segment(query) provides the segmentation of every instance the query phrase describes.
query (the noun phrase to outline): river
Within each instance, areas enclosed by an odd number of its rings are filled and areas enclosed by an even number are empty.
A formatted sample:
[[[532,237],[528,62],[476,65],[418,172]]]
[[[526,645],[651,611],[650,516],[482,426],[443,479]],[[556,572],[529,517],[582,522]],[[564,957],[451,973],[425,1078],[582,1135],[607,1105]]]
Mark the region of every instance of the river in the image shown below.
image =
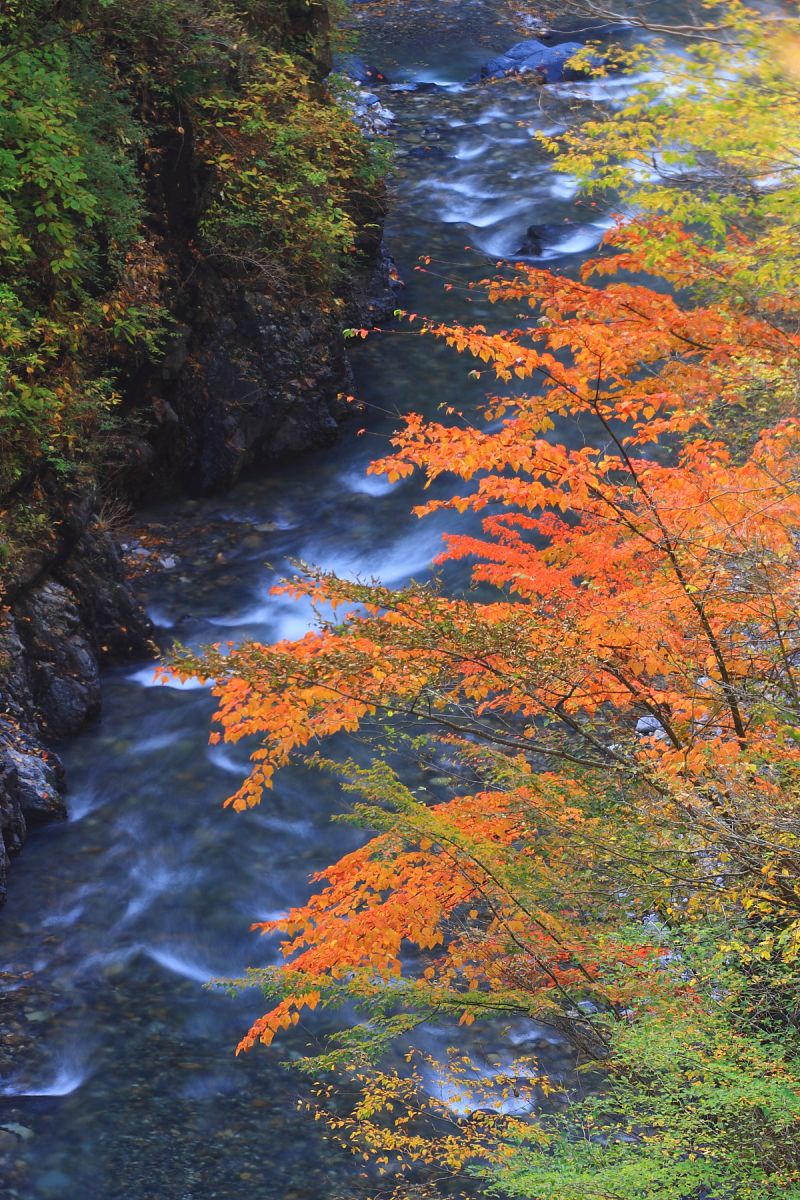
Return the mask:
[[[238,816],[220,807],[244,773],[244,753],[206,744],[213,701],[204,689],[153,686],[153,664],[138,664],[106,674],[103,720],[65,748],[71,819],[36,832],[15,869],[2,924],[2,962],[8,993],[0,1124],[16,1127],[19,1145],[6,1159],[3,1196],[51,1200],[313,1200],[347,1194],[352,1165],[323,1142],[319,1126],[296,1108],[302,1085],[281,1063],[309,1039],[302,1029],[270,1051],[235,1059],[235,1040],[262,1008],[258,994],[231,999],[205,989],[207,980],[273,959],[277,946],[248,933],[248,922],[279,913],[306,895],[309,874],[339,856],[358,835],[329,821],[339,802],[332,780],[289,769],[260,809]],[[498,256],[515,254],[531,222],[561,225],[545,256],[558,269],[573,270],[600,239],[608,215],[576,206],[572,183],[554,172],[531,135],[575,120],[575,106],[627,86],[623,82],[564,84],[540,90],[528,80],[480,89],[458,86],[483,62],[519,38],[500,16],[500,3],[429,3],[403,6],[403,22],[366,23],[361,53],[395,79],[437,82],[441,91],[381,95],[396,117],[392,136],[398,153],[386,239],[406,286],[400,302],[407,309],[470,322],[498,322],[478,292],[443,288],[442,274],[456,283],[485,275]],[[337,446],[242,485],[226,498],[174,503],[146,514],[149,538],[162,540],[167,567],[142,577],[146,603],[163,636],[192,644],[254,636],[267,641],[306,629],[309,613],[267,593],[293,557],[396,584],[428,574],[444,525],[409,515],[420,485],[414,480],[393,486],[365,475],[368,461],[385,450],[398,413],[450,404],[469,413],[484,399],[481,385],[467,379],[471,363],[399,327],[359,345],[353,357],[360,393],[368,405],[361,437],[349,426]],[[576,444],[588,433],[573,426],[555,435]],[[433,257],[430,274],[414,270],[421,254]]]

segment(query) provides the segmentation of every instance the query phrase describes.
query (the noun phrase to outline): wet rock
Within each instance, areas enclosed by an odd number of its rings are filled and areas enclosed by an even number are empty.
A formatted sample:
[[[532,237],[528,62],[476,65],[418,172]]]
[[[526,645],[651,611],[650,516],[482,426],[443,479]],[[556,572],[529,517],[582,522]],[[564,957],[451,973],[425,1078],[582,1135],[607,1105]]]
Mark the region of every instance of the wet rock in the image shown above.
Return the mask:
[[[573,223],[551,224],[544,223],[540,224],[535,223],[530,225],[520,246],[515,253],[520,257],[540,257],[548,247],[576,228]]]
[[[24,843],[30,823],[66,816],[65,805],[61,794],[63,771],[56,755],[45,750],[38,734],[26,729],[15,721],[6,717],[0,717],[0,901],[4,900],[11,856],[19,851]]]
[[[389,78],[378,68],[369,64],[362,58],[354,53],[334,57],[334,69],[337,73],[346,75],[355,82],[364,85],[386,84]]]
[[[60,762],[55,756],[41,751],[34,744],[25,750],[16,746],[5,747],[4,761],[16,769],[18,798],[18,805],[28,822],[66,817],[66,806],[61,793],[61,775]]]
[[[398,306],[398,297],[404,286],[398,273],[395,261],[382,244],[375,255],[371,270],[364,273],[356,282],[352,292],[350,305],[346,314],[349,325],[372,327],[390,320]],[[346,406],[347,413],[354,411],[350,406]]]
[[[361,86],[354,86],[352,92],[346,99],[346,103],[350,110],[355,121],[368,138],[373,138],[385,135],[395,120],[395,114],[383,104],[377,95]]]
[[[67,589],[74,604],[89,652],[101,664],[112,664],[152,654],[154,629],[127,579],[119,549],[111,535],[88,516],[86,525],[71,552],[53,568],[54,577]]]
[[[529,39],[513,46],[504,54],[496,57],[485,64],[466,82],[473,83],[502,78],[514,74],[535,73],[543,83],[553,83],[585,77],[585,71],[565,66],[569,59],[585,47],[580,42],[566,42],[549,47],[535,39]]]
[[[22,847],[31,824],[66,816],[63,767],[49,740],[74,733],[100,712],[100,663],[117,661],[134,653],[146,654],[151,646],[152,627],[125,580],[120,556],[110,536],[92,520],[90,497],[83,502],[73,503],[60,520],[61,537],[43,578],[16,577],[9,590],[9,605],[0,616],[0,901],[4,897],[10,857]]]
[[[386,91],[390,93],[421,94],[430,94],[446,90],[442,85],[429,81],[420,81],[412,80],[408,81],[399,82],[387,85]]]
[[[220,278],[214,282],[206,280],[196,295],[192,352],[175,383],[171,403],[179,419],[156,440],[160,469],[173,488],[176,482],[192,495],[227,492],[245,470],[330,444],[337,438],[337,396],[353,389],[340,315],[324,311],[310,299],[299,300],[287,291],[268,293]],[[373,278],[376,249],[364,255],[364,274]]]
[[[99,710],[100,696],[99,667],[80,619],[77,604],[68,589],[54,580],[48,580],[45,584],[27,593],[20,606],[19,627],[26,645],[34,703],[46,728],[56,737],[64,736],[79,730],[87,719]]]
[[[408,150],[406,157],[426,159],[432,161],[443,161],[454,157],[449,154],[440,146],[421,145],[415,146]]]

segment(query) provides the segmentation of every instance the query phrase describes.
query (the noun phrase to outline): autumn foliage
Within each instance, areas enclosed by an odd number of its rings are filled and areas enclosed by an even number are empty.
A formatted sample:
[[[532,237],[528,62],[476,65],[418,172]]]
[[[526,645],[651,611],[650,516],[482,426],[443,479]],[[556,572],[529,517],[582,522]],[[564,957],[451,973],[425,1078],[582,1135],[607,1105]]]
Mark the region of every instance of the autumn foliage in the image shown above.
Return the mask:
[[[412,327],[469,355],[502,394],[490,396],[479,425],[452,411],[433,421],[411,414],[372,471],[390,478],[452,476],[455,494],[420,505],[419,517],[444,509],[473,515],[469,531],[448,535],[439,562],[470,561],[473,590],[455,596],[430,583],[394,589],[306,569],[278,590],[317,601],[331,616],[303,638],[270,646],[253,643],[180,659],[178,670],[216,679],[218,733],[229,742],[257,736],[251,774],[230,802],[237,810],[259,802],[277,770],[337,734],[370,733],[379,743],[374,762],[316,762],[341,776],[355,818],[377,832],[366,844],[319,874],[311,900],[258,930],[283,935],[284,966],[251,975],[274,999],[239,1045],[268,1044],[306,1010],[354,1001],[364,1020],[332,1038],[313,1068],[355,1071],[364,1092],[359,1116],[333,1124],[383,1171],[421,1162],[458,1174],[468,1161],[496,1160],[501,1184],[513,1195],[552,1197],[795,1197],[800,1194],[800,1076],[793,1065],[800,930],[798,613],[800,429],[794,411],[800,319],[797,290],[749,287],[745,276],[763,250],[762,233],[729,215],[721,238],[664,212],[621,220],[578,280],[521,264],[482,285],[516,322],[499,333],[408,316]],[[452,1016],[468,1026],[478,1017],[525,1017],[552,1025],[609,1074],[609,1105],[575,1119],[497,1120],[462,1128],[458,1154],[449,1138],[423,1137],[413,1124],[408,1078],[365,1066],[418,1023]],[[734,413],[746,429],[733,448],[714,431]],[[769,395],[772,421],[764,430],[748,414]],[[559,441],[563,429],[581,430],[583,445]],[[398,767],[411,754],[417,770],[413,782]]]

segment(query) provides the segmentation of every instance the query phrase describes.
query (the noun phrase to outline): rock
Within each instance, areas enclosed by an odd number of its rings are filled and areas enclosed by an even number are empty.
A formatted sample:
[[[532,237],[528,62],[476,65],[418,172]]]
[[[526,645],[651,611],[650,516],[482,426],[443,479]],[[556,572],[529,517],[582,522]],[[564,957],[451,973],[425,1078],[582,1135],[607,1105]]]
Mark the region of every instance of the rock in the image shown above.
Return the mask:
[[[26,751],[14,746],[7,746],[2,758],[16,768],[19,809],[27,819],[27,823],[66,817],[66,806],[61,793],[61,762],[53,756],[43,757],[38,747],[32,747]]]
[[[655,717],[651,715],[645,715],[638,720],[636,724],[636,732],[641,736],[664,736],[664,730],[660,721]]]
[[[516,253],[520,257],[538,257],[543,254],[547,245],[558,241],[566,233],[576,227],[570,223],[558,224],[537,224],[529,225],[524,239]]]
[[[68,591],[75,607],[89,653],[102,664],[112,664],[150,655],[153,650],[153,626],[125,577],[124,567],[118,548],[110,534],[89,517],[83,530],[72,551],[54,570],[55,577]]]
[[[442,85],[429,81],[422,81],[411,80],[386,85],[386,90],[391,93],[422,94],[430,94],[445,90]]]
[[[453,156],[447,153],[442,147],[425,145],[416,146],[408,150],[406,157],[428,159],[432,161],[442,161],[452,159]]]
[[[466,82],[473,83],[505,77],[513,74],[534,73],[546,84],[585,77],[585,71],[564,66],[568,60],[584,47],[580,42],[566,42],[549,47],[534,38],[518,43],[505,53],[489,61]]]
[[[364,85],[384,84],[388,82],[387,76],[377,68],[369,64],[356,54],[346,54],[334,58],[334,69],[337,73],[346,75],[355,82]]]
[[[221,276],[197,281],[194,328],[191,351],[174,386],[171,403],[180,420],[155,436],[160,471],[172,488],[177,484],[192,496],[226,492],[247,469],[334,443],[337,436],[337,396],[354,390],[342,330],[342,311],[323,310],[310,298],[297,298],[289,285],[267,292]],[[363,248],[364,273],[374,279],[377,248]],[[361,280],[353,284],[351,297],[361,291]]]
[[[48,565],[49,574],[35,580],[16,578],[8,592],[10,602],[0,615],[0,900],[4,897],[10,857],[21,849],[31,824],[66,817],[63,764],[46,741],[77,732],[100,708],[100,663],[150,651],[152,627],[124,579],[121,558],[111,538],[91,517],[91,498],[72,502],[57,521],[62,539]]]
[[[356,85],[346,101],[355,121],[367,137],[372,138],[385,134],[395,119],[395,114],[381,103],[379,98],[375,93]]]
[[[10,1122],[0,1126],[0,1130],[6,1132],[10,1133],[18,1139],[22,1141],[28,1141],[34,1137],[34,1132],[29,1128],[20,1124]]]
[[[372,268],[361,276],[351,296],[351,303],[346,313],[347,322],[352,327],[373,327],[391,319],[398,307],[398,296],[404,285],[399,276],[395,261],[382,243],[376,253]],[[342,418],[358,410],[358,406],[347,403],[342,406]],[[355,388],[342,389],[352,393]]]
[[[63,584],[52,579],[26,593],[21,604],[21,619],[18,625],[25,643],[35,705],[47,729],[56,737],[61,737],[78,731],[90,716],[96,715],[100,702],[99,667],[82,624],[75,598]]]

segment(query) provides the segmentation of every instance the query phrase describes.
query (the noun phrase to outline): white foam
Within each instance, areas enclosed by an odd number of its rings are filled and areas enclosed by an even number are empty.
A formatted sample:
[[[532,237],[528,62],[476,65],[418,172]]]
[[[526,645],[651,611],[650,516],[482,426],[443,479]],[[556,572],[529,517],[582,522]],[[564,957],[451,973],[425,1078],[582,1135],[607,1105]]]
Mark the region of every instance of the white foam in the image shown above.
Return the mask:
[[[210,746],[207,751],[208,757],[214,766],[227,773],[242,778],[246,775],[249,769],[249,764],[235,759],[233,755],[222,746]]]
[[[247,628],[260,630],[259,637],[263,640],[274,641],[300,638],[316,624],[316,618],[311,605],[300,600],[294,603],[275,597],[268,597],[264,602],[258,603],[237,614],[228,614],[224,617],[212,619],[209,623],[222,628]]]
[[[429,182],[428,187],[431,191],[451,193],[473,200],[492,200],[500,198],[502,194],[495,191],[480,191],[481,178],[474,176],[466,176],[460,179],[448,180],[434,180]]]
[[[51,1082],[33,1086],[17,1086],[10,1084],[3,1088],[1,1094],[5,1096],[32,1097],[61,1097],[74,1093],[89,1077],[89,1072],[85,1063],[80,1065],[71,1060],[59,1066]]]
[[[269,829],[299,837],[306,838],[314,832],[314,824],[311,820],[283,818],[259,811],[251,814],[251,819]]]
[[[340,481],[351,493],[362,494],[377,497],[388,494],[396,488],[399,484],[390,482],[386,476],[369,475],[360,469],[345,473],[339,476]]]
[[[284,909],[277,909],[273,910],[267,910],[256,914],[255,921],[267,923],[277,921],[284,919],[288,916],[288,910]]]
[[[485,110],[475,122],[477,125],[482,125],[497,121],[505,121],[513,119],[507,111],[498,107],[494,107]]]
[[[65,928],[75,924],[83,914],[86,908],[84,901],[79,901],[69,908],[59,910],[51,914],[43,920],[42,924],[46,927]]]
[[[168,950],[148,947],[145,952],[150,959],[172,973],[196,982],[205,984],[224,973],[212,971],[196,961]]]
[[[549,194],[554,198],[564,200],[570,199],[576,195],[578,191],[578,182],[576,177],[570,174],[562,174],[556,173],[551,177],[549,189]]]
[[[530,210],[530,197],[521,197],[515,201],[510,201],[501,205],[488,205],[482,202],[474,203],[465,198],[461,203],[448,205],[439,215],[439,219],[445,224],[466,223],[480,230],[506,223]]]
[[[388,548],[376,551],[369,557],[344,553],[338,550],[327,554],[312,544],[304,548],[300,557],[305,561],[316,563],[344,578],[353,579],[375,578],[386,584],[398,583],[426,570],[441,548],[441,537],[431,523],[417,532],[400,539]]]
[[[161,610],[154,608],[147,608],[146,611],[149,618],[156,627],[162,629],[172,629],[176,621],[166,615]]]
[[[176,868],[150,858],[142,858],[135,863],[130,875],[135,892],[119,922],[121,926],[134,919],[149,908],[157,898],[167,892],[178,893],[192,883],[194,878],[193,872],[188,867]]]
[[[552,246],[542,257],[552,257],[564,255],[581,253],[593,247],[598,245],[605,231],[612,226],[612,221],[584,227]]]
[[[93,789],[85,789],[69,796],[68,803],[68,822],[76,823],[99,808],[103,802],[96,794]]]
[[[139,753],[148,753],[159,752],[164,749],[173,744],[179,735],[177,733],[158,735],[137,742],[136,748]]]
[[[484,155],[489,144],[486,140],[478,142],[465,142],[456,147],[455,152],[455,158],[461,161],[470,161]]]
[[[195,677],[182,681],[173,676],[165,678],[160,673],[161,669],[154,666],[146,666],[126,676],[128,681],[137,683],[141,686],[147,688],[163,686],[172,690],[181,690],[185,691],[212,687],[212,680],[204,683]]]

